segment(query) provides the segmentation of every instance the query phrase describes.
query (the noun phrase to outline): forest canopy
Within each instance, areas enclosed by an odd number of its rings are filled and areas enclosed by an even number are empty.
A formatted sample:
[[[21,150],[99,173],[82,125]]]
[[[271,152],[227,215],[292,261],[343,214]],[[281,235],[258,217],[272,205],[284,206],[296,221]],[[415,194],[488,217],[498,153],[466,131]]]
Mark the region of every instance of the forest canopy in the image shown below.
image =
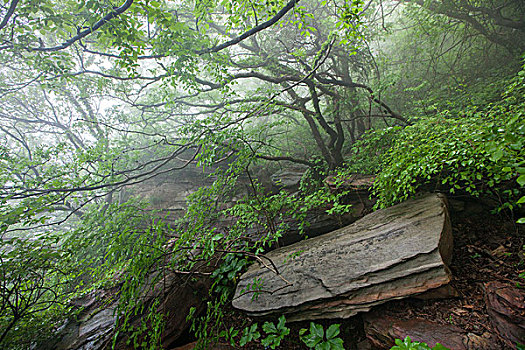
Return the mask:
[[[123,279],[122,300],[134,300],[146,275],[160,268],[159,259],[179,270],[192,270],[186,247],[202,246],[200,260],[209,261],[219,246],[258,253],[279,235],[280,228],[269,227],[275,235],[252,246],[235,245],[242,230],[261,219],[240,205],[227,213],[244,219],[226,235],[218,237],[209,220],[224,215],[216,202],[230,197],[236,181],[257,166],[272,168],[279,164],[297,164],[308,169],[312,182],[296,199],[278,195],[256,200],[263,190],[252,180],[254,197],[244,200],[260,212],[277,217],[277,206],[301,214],[301,206],[330,204],[337,209],[338,199],[327,193],[318,180],[325,175],[358,173],[378,175],[374,188],[380,206],[392,205],[424,189],[491,198],[495,210],[517,211],[524,204],[525,166],[525,63],[525,3],[520,0],[327,0],[215,1],[128,0],[124,1],[2,0],[0,4],[0,231],[0,347],[5,348],[29,348],[32,342],[48,339],[75,310],[70,300]],[[157,222],[145,229],[143,223],[152,221],[146,204],[125,195],[125,190],[161,175],[177,176],[177,171],[190,166],[210,167],[227,162],[213,187],[194,194],[185,221],[176,233]],[[136,304],[122,302],[119,311],[121,328],[128,331],[127,317]],[[153,349],[158,341],[153,331],[147,340]]]

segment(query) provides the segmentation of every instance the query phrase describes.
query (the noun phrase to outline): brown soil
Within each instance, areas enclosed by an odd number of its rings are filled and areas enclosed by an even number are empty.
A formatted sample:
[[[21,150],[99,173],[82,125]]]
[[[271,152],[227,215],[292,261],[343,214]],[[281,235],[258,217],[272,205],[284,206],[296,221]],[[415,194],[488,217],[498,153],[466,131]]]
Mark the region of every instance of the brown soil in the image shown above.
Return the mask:
[[[451,212],[454,237],[454,258],[450,267],[454,277],[451,284],[459,294],[457,298],[434,300],[407,299],[393,302],[379,306],[381,313],[403,320],[419,318],[444,324],[452,324],[470,333],[481,335],[495,335],[494,349],[502,349],[506,348],[500,336],[489,320],[485,306],[482,287],[485,282],[498,281],[514,286],[518,284],[524,285],[525,280],[518,278],[518,274],[525,271],[524,254],[524,229],[513,223],[516,219],[503,215],[492,215],[485,210],[474,214],[469,214],[465,211],[457,213]],[[368,349],[362,321],[360,315],[346,320],[319,320],[315,322],[323,325],[325,329],[333,323],[339,323],[341,331],[340,337],[344,340],[345,349]],[[229,306],[225,311],[224,325],[228,330],[231,326],[240,330],[256,321],[259,324],[258,330],[262,333],[261,326],[267,320],[277,323],[277,319],[256,319],[248,318]],[[290,329],[290,335],[286,337],[278,349],[307,349],[298,336],[300,328],[309,328],[309,322],[286,324]],[[266,349],[259,341],[250,342],[242,349]],[[240,338],[240,334],[236,339],[236,345]]]

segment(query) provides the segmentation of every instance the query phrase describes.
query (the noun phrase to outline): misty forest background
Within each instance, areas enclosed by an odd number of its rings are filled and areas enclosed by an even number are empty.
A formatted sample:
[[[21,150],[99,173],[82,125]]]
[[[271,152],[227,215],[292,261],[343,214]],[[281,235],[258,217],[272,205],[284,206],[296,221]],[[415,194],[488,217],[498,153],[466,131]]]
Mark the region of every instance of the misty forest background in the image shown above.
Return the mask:
[[[398,203],[423,190],[484,198],[493,203],[493,210],[524,224],[520,209],[525,201],[525,3],[521,0],[289,0],[248,1],[244,0],[127,0],[123,2],[92,0],[0,0],[0,345],[3,349],[24,348],[53,337],[64,320],[79,312],[70,302],[97,289],[121,285],[118,328],[139,334],[150,348],[157,348],[163,321],[150,317],[144,330],[130,330],[126,321],[136,308],[155,309],[137,297],[154,272],[166,268],[190,272],[197,261],[212,261],[217,251],[240,258],[260,254],[285,230],[273,220],[283,214],[301,219],[307,209],[328,205],[333,216],[351,210],[321,182],[329,174],[342,179],[352,173],[377,175],[373,190],[380,208]],[[176,177],[180,170],[194,165],[216,171],[214,184],[191,194],[186,215],[175,228],[153,219],[147,204],[129,193],[157,175]],[[278,169],[283,164],[296,164],[308,168],[298,193],[266,193],[254,174],[260,169]],[[229,280],[214,284],[215,305],[227,302],[232,290],[226,287],[243,266],[229,266]],[[243,240],[243,232],[255,224],[265,226],[270,234],[255,242]],[[236,223],[219,235],[213,221],[224,216],[236,217]],[[251,190],[241,195],[235,182],[249,177]]]

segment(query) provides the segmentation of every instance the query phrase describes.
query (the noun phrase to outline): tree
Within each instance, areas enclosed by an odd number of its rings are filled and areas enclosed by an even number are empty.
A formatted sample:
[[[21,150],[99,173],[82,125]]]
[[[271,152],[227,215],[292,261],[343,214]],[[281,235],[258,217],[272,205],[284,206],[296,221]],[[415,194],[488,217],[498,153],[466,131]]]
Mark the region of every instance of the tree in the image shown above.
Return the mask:
[[[7,346],[30,346],[28,338],[23,336],[37,328],[41,327],[42,333],[36,334],[32,342],[50,335],[52,329],[57,326],[55,322],[61,322],[63,315],[68,315],[71,308],[68,304],[68,299],[73,291],[67,289],[68,276],[69,272],[63,259],[63,254],[52,247],[49,240],[41,241],[15,238],[9,239],[3,238],[0,248],[0,324],[2,329],[0,333],[0,344]],[[17,331],[13,332],[15,326]]]
[[[511,1],[466,1],[468,0],[454,1],[441,0],[433,1],[411,0],[404,0],[405,2],[416,4],[427,10],[437,14],[446,16],[465,24],[470,29],[492,42],[505,48],[515,54],[521,54],[525,48],[523,45],[523,37],[525,34],[525,7],[523,2],[517,0]]]

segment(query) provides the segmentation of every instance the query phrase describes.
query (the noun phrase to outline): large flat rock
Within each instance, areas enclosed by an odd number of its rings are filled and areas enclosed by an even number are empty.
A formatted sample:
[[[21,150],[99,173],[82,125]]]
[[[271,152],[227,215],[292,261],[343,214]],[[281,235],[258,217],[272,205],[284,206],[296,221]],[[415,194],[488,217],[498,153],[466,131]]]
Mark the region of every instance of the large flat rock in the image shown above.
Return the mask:
[[[452,252],[452,236],[445,198],[439,195],[432,194],[372,213],[350,225],[327,234],[272,251],[261,258],[262,264],[253,264],[241,278],[236,290],[233,306],[255,316],[274,314],[286,314],[288,320],[298,320],[347,317],[369,310],[373,306],[395,299],[399,299],[415,295],[446,285],[452,279],[447,265],[450,261]]]

